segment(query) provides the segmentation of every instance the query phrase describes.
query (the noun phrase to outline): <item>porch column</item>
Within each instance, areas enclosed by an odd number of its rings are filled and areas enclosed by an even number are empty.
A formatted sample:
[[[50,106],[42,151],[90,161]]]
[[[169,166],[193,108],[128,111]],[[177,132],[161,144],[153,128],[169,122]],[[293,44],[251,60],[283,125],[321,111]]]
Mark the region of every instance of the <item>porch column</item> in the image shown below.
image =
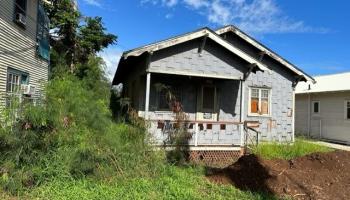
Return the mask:
[[[245,82],[246,81],[242,80],[240,82],[241,95],[240,96],[240,123],[241,121],[240,128],[241,142],[241,147],[245,146],[244,145],[245,134],[244,133],[244,126],[243,124],[245,119],[244,115],[245,107]]]
[[[148,114],[149,110],[149,106],[150,94],[150,89],[151,77],[151,73],[149,72],[147,72],[146,81],[146,92],[145,96],[146,94],[145,99],[145,114],[144,118],[147,119],[149,118]]]
[[[292,101],[293,101],[292,104],[293,104],[292,107],[292,141],[294,144],[295,138],[295,90],[293,87],[293,89],[292,96],[293,94]]]

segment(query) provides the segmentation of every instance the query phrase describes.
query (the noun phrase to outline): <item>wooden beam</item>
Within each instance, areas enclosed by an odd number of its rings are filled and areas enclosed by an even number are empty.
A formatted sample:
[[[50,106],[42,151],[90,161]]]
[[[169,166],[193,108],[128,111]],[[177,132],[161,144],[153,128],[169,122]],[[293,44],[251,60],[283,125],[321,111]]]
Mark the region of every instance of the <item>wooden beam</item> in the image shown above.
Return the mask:
[[[149,115],[148,117],[149,108],[150,94],[150,88],[151,78],[151,74],[149,71],[146,76],[146,91],[145,96],[146,94],[145,99],[145,119],[148,119]]]
[[[208,38],[209,34],[208,34],[204,35],[204,36],[200,45],[198,49],[198,52],[200,56],[205,46],[207,38]]]

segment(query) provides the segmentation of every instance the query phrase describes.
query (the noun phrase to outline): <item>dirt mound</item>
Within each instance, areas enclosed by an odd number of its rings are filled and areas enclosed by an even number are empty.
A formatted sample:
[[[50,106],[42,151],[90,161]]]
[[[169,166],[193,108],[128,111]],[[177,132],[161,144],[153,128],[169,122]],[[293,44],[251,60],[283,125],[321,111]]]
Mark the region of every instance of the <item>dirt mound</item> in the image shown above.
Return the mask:
[[[223,184],[231,184],[240,189],[258,192],[264,192],[276,195],[280,197],[290,196],[294,199],[350,199],[350,152],[340,151],[325,153],[316,153],[290,160],[264,160],[254,155],[243,156],[234,164],[224,169],[207,169],[207,175],[208,179],[216,183]]]

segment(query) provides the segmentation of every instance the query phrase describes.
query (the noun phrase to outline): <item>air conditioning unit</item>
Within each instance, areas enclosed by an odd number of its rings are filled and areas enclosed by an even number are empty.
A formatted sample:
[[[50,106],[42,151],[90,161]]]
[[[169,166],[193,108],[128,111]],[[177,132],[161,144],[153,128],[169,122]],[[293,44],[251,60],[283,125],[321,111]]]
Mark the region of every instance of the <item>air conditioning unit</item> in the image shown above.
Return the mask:
[[[33,86],[28,84],[22,84],[21,86],[21,90],[23,94],[24,95],[28,95],[30,96],[35,94],[35,89],[37,89]]]
[[[17,13],[16,16],[16,21],[17,23],[22,25],[26,25],[26,16],[21,13]]]

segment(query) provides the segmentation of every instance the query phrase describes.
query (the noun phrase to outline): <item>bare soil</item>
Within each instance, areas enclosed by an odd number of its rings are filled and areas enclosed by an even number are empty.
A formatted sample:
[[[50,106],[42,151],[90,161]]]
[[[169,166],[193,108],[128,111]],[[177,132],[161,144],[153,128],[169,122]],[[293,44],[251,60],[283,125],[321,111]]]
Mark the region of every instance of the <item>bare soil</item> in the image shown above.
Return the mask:
[[[316,153],[290,160],[265,160],[253,155],[243,156],[235,164],[223,169],[215,169],[211,168],[207,170],[207,178],[211,181],[220,184],[231,184],[240,189],[255,192],[264,192],[275,195],[279,197],[290,197],[293,199],[321,200],[322,199],[342,199],[346,200],[350,199],[350,152],[342,151],[335,151],[327,153]]]

